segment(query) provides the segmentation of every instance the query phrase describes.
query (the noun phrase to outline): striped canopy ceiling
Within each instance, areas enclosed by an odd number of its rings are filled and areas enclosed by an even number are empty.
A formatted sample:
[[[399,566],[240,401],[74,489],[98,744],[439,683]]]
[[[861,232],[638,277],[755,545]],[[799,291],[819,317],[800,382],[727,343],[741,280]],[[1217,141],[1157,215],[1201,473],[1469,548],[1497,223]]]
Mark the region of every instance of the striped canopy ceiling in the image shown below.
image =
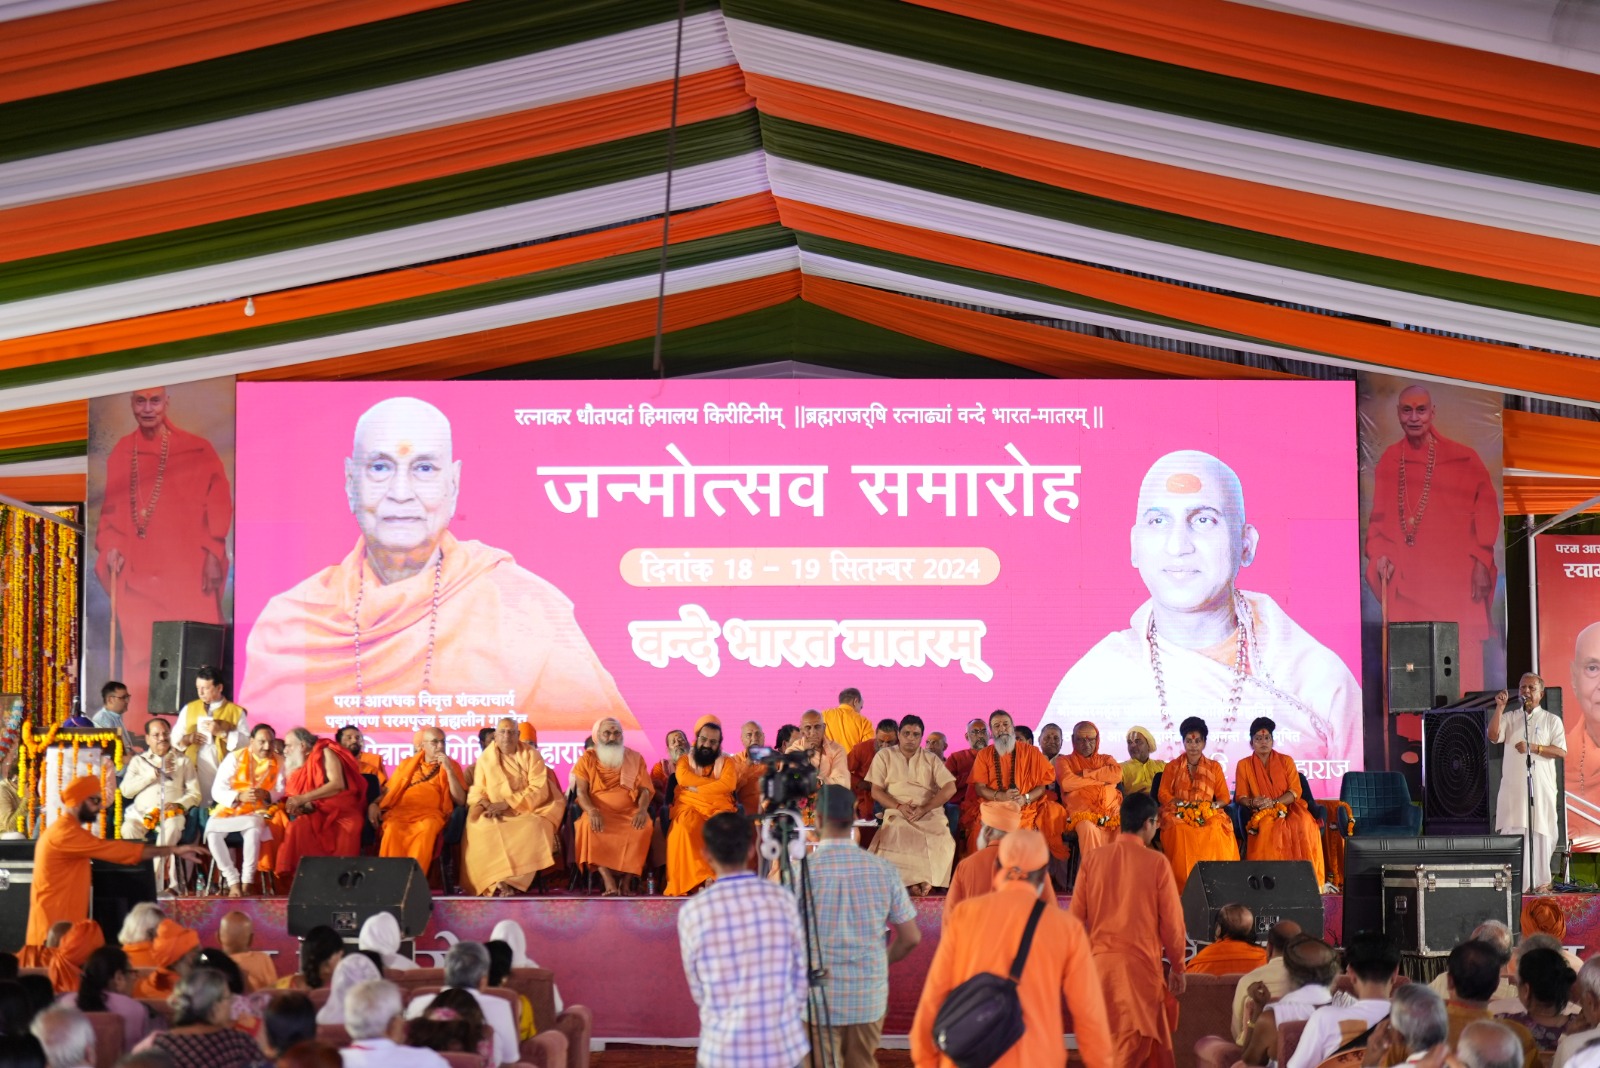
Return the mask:
[[[0,492],[35,499],[82,499],[87,397],[232,373],[249,379],[650,374],[669,139],[675,143],[665,348],[668,373],[782,353],[887,373],[1276,378],[1381,369],[1506,393],[1507,511],[1552,512],[1600,492],[1600,61],[1560,39],[1555,0],[1515,4],[1518,24],[1492,25],[1493,5],[1355,0],[690,0],[682,27],[678,129],[668,136],[678,29],[676,1],[655,0],[0,0]]]

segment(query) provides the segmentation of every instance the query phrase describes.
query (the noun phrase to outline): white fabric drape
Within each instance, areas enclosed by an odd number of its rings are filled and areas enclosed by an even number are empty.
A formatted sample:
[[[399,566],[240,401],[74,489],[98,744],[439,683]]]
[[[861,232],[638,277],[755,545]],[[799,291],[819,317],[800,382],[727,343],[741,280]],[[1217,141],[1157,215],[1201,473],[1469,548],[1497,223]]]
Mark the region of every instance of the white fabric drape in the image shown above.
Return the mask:
[[[655,212],[663,202],[665,175],[657,174],[512,205],[271,254],[8,303],[0,306],[0,338],[14,338],[276,291],[497,248],[546,237],[617,224]],[[753,152],[682,169],[674,175],[672,207],[683,210],[767,190],[763,153]]]
[[[1575,241],[1600,244],[1600,196],[1369,153],[1063,93],[813,37],[731,18],[727,28],[739,61],[747,71],[876,100],[956,120],[1213,175],[1459,221]]]
[[[479,332],[655,298],[659,281],[653,271],[640,276],[488,307],[323,337],[89,375],[0,391],[0,412],[138,389],[137,383],[153,381],[172,384],[332,358]],[[798,266],[797,249],[786,247],[669,271],[666,288],[669,295],[795,270]]]
[[[136,185],[452,125],[672,79],[676,23],[665,23],[439,75],[194,126],[0,164],[0,209]],[[685,19],[683,75],[730,66],[734,61],[720,13],[713,11]]]
[[[767,167],[775,195],[784,198],[1002,245],[1256,295],[1288,303],[1313,306],[1445,331],[1594,356],[1600,353],[1600,329],[1375,286],[1141,239],[965,200],[772,156]]]

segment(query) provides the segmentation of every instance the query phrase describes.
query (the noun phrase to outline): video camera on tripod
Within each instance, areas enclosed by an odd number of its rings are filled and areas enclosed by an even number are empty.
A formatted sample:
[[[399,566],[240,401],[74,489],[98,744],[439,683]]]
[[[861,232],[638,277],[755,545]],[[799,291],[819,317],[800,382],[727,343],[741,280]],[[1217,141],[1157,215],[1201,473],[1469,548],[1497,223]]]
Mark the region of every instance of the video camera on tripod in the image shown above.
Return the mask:
[[[752,748],[750,758],[768,768],[761,781],[760,792],[763,802],[763,812],[770,813],[785,809],[793,809],[816,794],[819,787],[819,773],[808,751],[793,751],[781,753],[772,748]]]

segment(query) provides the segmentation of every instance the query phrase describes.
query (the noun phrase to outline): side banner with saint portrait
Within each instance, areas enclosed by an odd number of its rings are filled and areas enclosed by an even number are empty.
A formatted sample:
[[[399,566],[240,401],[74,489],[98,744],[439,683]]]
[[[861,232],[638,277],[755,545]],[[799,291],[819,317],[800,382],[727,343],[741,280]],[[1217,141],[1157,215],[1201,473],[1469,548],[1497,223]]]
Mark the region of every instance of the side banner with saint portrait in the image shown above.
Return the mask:
[[[1536,669],[1548,687],[1563,688],[1562,716],[1566,735],[1565,790],[1569,834],[1575,852],[1600,852],[1600,740],[1600,537],[1548,534],[1534,538],[1534,557],[1537,588],[1538,643]]]
[[[1500,689],[1505,683],[1505,599],[1502,488],[1503,481],[1501,397],[1491,392],[1364,372],[1357,377],[1363,550],[1362,616],[1365,678],[1369,717],[1382,714],[1382,629],[1385,622],[1452,621],[1459,626],[1460,692]]]
[[[130,691],[126,726],[137,733],[147,715],[152,625],[159,621],[232,622],[233,505],[235,421],[235,379],[226,377],[169,386],[154,386],[89,400],[83,704],[90,715],[100,707],[100,688],[108,681],[121,681]]]

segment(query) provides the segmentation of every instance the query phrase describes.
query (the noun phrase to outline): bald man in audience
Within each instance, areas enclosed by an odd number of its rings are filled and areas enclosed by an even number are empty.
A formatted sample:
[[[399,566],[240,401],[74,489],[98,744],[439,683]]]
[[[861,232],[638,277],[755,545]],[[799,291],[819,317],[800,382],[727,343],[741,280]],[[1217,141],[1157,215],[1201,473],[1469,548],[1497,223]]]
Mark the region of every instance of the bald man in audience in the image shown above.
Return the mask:
[[[1499,920],[1486,920],[1475,927],[1470,936],[1469,941],[1481,942],[1493,948],[1498,956],[1500,969],[1500,981],[1488,1001],[1504,1001],[1517,999],[1517,986],[1512,966],[1513,954],[1513,937],[1509,927]],[[1431,988],[1442,997],[1450,998],[1449,971],[1443,971],[1429,983]]]
[[[236,910],[224,914],[218,924],[217,937],[220,948],[238,965],[248,992],[274,988],[279,978],[270,956],[253,948],[253,922],[247,914]]]
[[[1203,948],[1188,962],[1187,970],[1193,973],[1216,975],[1241,975],[1265,963],[1268,951],[1255,942],[1255,920],[1253,912],[1246,906],[1237,903],[1225,905],[1219,912],[1215,932],[1216,940],[1210,945]]]
[[[1513,1029],[1502,1022],[1479,1020],[1464,1027],[1455,1045],[1455,1057],[1466,1068],[1521,1068],[1525,1063],[1525,1054],[1521,1039]],[[1571,1062],[1578,1068],[1591,1068],[1600,1062],[1600,1048],[1588,1050],[1584,1056]]]
[[[807,711],[801,718],[799,732],[791,743],[791,751],[809,752],[813,764],[818,770],[819,786],[829,784],[850,788],[847,750],[827,734],[823,715],[815,711]]]

